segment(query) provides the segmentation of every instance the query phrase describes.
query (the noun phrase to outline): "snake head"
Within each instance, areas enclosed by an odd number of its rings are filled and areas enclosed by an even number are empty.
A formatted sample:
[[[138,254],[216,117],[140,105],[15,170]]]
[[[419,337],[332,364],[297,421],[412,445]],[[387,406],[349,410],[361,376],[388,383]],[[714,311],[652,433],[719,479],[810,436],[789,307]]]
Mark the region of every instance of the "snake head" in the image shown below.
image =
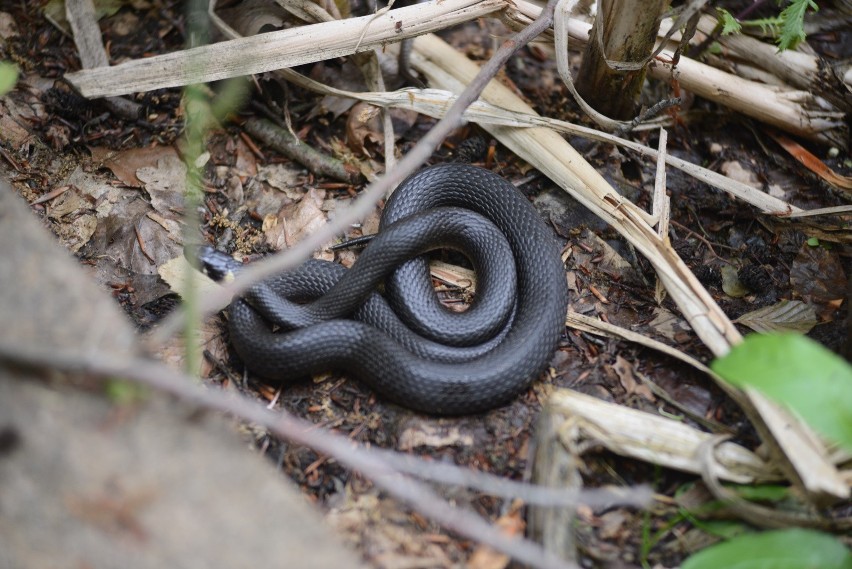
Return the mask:
[[[242,264],[226,253],[217,250],[211,246],[207,245],[186,245],[184,248],[184,257],[197,269],[212,279],[218,282],[228,282],[233,280],[238,272],[242,269]]]

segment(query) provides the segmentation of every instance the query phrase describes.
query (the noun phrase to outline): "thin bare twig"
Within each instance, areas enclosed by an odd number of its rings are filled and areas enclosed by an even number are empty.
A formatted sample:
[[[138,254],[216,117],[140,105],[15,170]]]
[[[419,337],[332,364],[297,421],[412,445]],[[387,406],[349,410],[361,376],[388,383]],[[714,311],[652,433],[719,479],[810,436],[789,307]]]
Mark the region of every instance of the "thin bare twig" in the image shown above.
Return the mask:
[[[619,489],[600,488],[577,491],[565,487],[555,488],[515,481],[485,472],[476,471],[441,462],[426,461],[416,456],[386,450],[376,449],[377,456],[384,460],[395,469],[420,479],[450,485],[475,489],[491,495],[509,499],[521,499],[529,505],[557,508],[572,507],[582,504],[596,509],[607,507],[614,504],[639,508],[648,507],[653,499],[652,489],[645,485]]]
[[[249,118],[242,126],[244,131],[292,160],[307,166],[309,170],[320,175],[348,183],[355,183],[359,181],[360,175],[357,171],[351,171],[338,159],[317,150],[313,147],[303,142],[286,129],[279,127],[268,119],[260,118]]]
[[[357,446],[345,437],[327,432],[284,411],[273,411],[260,404],[224,391],[204,388],[188,375],[175,371],[157,361],[76,350],[52,349],[48,351],[42,348],[25,349],[0,343],[0,360],[35,368],[49,367],[74,373],[93,374],[103,378],[120,377],[175,396],[185,402],[234,416],[269,429],[275,435],[333,457],[344,466],[358,471],[392,496],[451,531],[489,546],[529,566],[544,569],[578,569],[575,565],[559,559],[531,541],[506,536],[474,512],[453,506],[424,484],[407,477],[372,450]]]
[[[424,163],[447,136],[462,124],[465,109],[476,101],[488,83],[505,63],[523,46],[549,28],[552,22],[555,0],[549,0],[548,4],[533,23],[510,39],[505,41],[474,79],[457,98],[445,115],[411,150],[399,163],[396,169],[387,173],[366,188],[360,197],[347,208],[340,210],[332,221],[308,236],[295,247],[250,266],[233,282],[202,299],[200,306],[201,314],[211,314],[225,307],[233,297],[247,290],[251,285],[272,276],[294,268],[309,258],[312,252],[326,243],[355,223],[363,219],[375,208],[378,201]],[[180,329],[184,311],[178,310],[156,329],[149,339],[150,344],[155,347],[163,344]]]

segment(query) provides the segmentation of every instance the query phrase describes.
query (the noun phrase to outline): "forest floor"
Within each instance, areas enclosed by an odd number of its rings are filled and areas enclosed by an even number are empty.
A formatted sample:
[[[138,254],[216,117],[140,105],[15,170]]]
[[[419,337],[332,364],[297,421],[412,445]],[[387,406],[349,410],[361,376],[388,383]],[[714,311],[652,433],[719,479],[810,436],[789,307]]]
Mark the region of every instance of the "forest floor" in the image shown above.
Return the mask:
[[[140,331],[152,330],[179,300],[163,276],[164,266],[182,253],[183,135],[185,113],[179,88],[132,95],[145,114],[130,121],[74,94],[60,79],[80,67],[74,42],[48,21],[37,3],[0,2],[1,59],[11,59],[22,68],[21,82],[0,103],[0,152],[3,172],[32,210],[133,320]],[[566,329],[548,372],[512,403],[484,414],[453,418],[429,417],[383,401],[365,386],[337,372],[285,387],[267,385],[246,372],[228,344],[223,315],[204,324],[202,375],[205,384],[242,393],[361,443],[460,465],[515,480],[530,480],[532,438],[542,404],[554,389],[567,388],[644,411],[674,416],[694,425],[693,416],[726,426],[741,444],[754,449],[760,441],[740,409],[702,373],[672,357],[623,341]],[[258,143],[241,127],[252,115],[272,116],[284,109],[289,126],[308,145],[339,158],[369,177],[383,172],[381,123],[368,106],[312,93],[263,75],[254,84],[253,100],[208,133],[199,216],[203,240],[249,261],[294,244],[358,195],[365,185],[321,177]],[[802,300],[813,309],[816,323],[808,334],[836,352],[848,353],[847,293],[850,264],[847,223],[771,217],[674,169],[666,177],[672,208],[670,238],[675,249],[731,320],[785,300]],[[500,174],[526,194],[562,244],[573,309],[661,341],[706,362],[713,358],[669,299],[656,301],[654,270],[617,232],[477,127],[458,129],[431,158],[432,165],[463,158]],[[449,532],[379,491],[369,480],[309,448],[279,440],[264,429],[245,425],[242,434],[315,502],[331,525],[374,567],[501,567],[508,562],[488,556],[480,545]],[[650,484],[661,499],[648,513],[627,508],[580,509],[577,531],[585,564],[675,567],[686,555],[718,539],[682,515],[683,504],[706,499],[696,477],[599,450],[585,453],[581,470],[586,486]],[[781,149],[763,125],[699,98],[689,98],[679,120],[669,128],[668,153],[762,189],[803,208],[830,207],[848,200]],[[187,25],[178,3],[139,2],[125,7],[99,21],[113,63],[182,49]],[[523,49],[499,76],[543,115],[583,123],[583,119],[549,59],[535,46]],[[573,137],[568,140],[623,196],[644,208],[650,207],[656,164],[626,150]],[[517,534],[524,532],[524,506],[471,489],[443,489],[443,495]],[[442,37],[475,61],[487,60],[506,31],[499,22],[483,19],[443,33]],[[301,72],[340,88],[363,91],[363,81],[350,57],[305,66]],[[436,121],[407,112],[394,112],[397,139],[394,151],[402,156]],[[826,57],[849,58],[849,33],[823,35],[815,44]],[[852,172],[847,153],[810,148],[841,176]],[[469,297],[463,288],[443,283],[441,295],[448,305],[463,305]],[[317,256],[351,265],[358,253],[323,251]],[[378,213],[345,236],[356,237],[376,231]],[[660,132],[654,129],[630,135],[647,146],[656,147]],[[160,357],[177,365],[182,357],[180,344],[163,348]],[[839,237],[813,245],[814,228]]]

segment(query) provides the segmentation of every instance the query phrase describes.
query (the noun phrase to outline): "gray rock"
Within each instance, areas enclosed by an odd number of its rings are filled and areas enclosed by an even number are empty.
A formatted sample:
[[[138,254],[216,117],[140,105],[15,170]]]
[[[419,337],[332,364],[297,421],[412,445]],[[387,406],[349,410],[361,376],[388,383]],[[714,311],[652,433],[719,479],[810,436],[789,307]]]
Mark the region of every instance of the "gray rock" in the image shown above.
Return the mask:
[[[43,355],[47,371],[52,351],[79,350],[94,358],[100,353],[133,361],[138,355],[136,334],[114,302],[94,285],[77,263],[41,228],[19,197],[0,179],[0,569],[59,568],[171,568],[358,567],[357,556],[345,549],[301,494],[260,457],[250,451],[221,416],[201,413],[158,393],[148,393],[130,403],[117,404],[105,395],[103,383],[15,367],[8,359],[18,349]]]

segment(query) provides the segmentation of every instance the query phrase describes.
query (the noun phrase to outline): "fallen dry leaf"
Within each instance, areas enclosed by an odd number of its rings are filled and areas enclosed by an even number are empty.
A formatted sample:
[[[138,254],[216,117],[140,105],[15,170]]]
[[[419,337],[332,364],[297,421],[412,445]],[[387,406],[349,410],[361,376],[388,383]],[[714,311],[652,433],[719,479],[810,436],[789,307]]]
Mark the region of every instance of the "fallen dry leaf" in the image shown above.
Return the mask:
[[[631,363],[620,355],[617,355],[615,364],[612,367],[618,377],[621,384],[628,395],[636,394],[651,402],[655,399],[647,385],[638,383]]]
[[[145,184],[137,176],[137,171],[141,168],[155,168],[161,159],[178,159],[178,154],[172,146],[155,146],[153,147],[136,148],[119,151],[115,151],[107,148],[95,147],[89,148],[94,161],[111,170],[116,177],[127,186],[141,188]]]
[[[757,332],[767,333],[774,332],[785,332],[792,331],[802,333],[808,333],[818,322],[816,313],[811,305],[801,301],[793,300],[782,300],[776,304],[755,310],[742,315],[732,322],[747,326]]]
[[[467,569],[505,569],[511,560],[507,555],[498,552],[487,546],[479,546],[468,559],[467,564]],[[525,523],[521,514],[522,509],[520,501],[516,501],[509,512],[497,519],[496,525],[503,533],[509,537],[513,537],[522,536],[525,530]]]
[[[347,143],[351,149],[362,155],[373,156],[376,151],[384,153],[384,139],[381,108],[362,102],[355,105],[350,111],[346,126]],[[402,134],[413,126],[417,114],[411,111],[395,108],[389,110],[394,130],[395,139],[399,139]]]
[[[656,316],[647,324],[651,329],[662,336],[668,339],[682,344],[691,338],[691,330],[687,321],[674,313],[662,307],[655,308]]]
[[[852,190],[852,178],[840,175],[833,171],[823,162],[820,159],[796,142],[777,132],[769,131],[768,134],[788,153],[812,172],[828,183],[838,188],[846,190]]]
[[[187,169],[183,161],[176,156],[172,156],[159,159],[155,167],[148,166],[137,169],[136,175],[143,184],[146,191],[151,198],[151,204],[155,210],[167,217],[174,219],[182,213],[184,206],[184,195],[186,191]]]
[[[236,142],[236,146],[234,153],[236,158],[234,168],[242,181],[245,182],[248,178],[256,176],[258,171],[257,159],[252,149],[243,140],[238,138]]]
[[[89,242],[97,227],[97,219],[94,207],[94,199],[80,190],[77,186],[71,185],[68,190],[63,192],[53,200],[49,201],[46,209],[48,217],[55,221],[53,228],[62,243],[71,251],[76,253]]]
[[[275,223],[264,222],[264,232],[266,243],[274,250],[280,250],[291,247],[297,243],[306,236],[316,231],[326,223],[326,217],[321,208],[325,197],[325,191],[312,188],[298,202],[284,206],[275,217]]]
[[[814,304],[818,314],[823,320],[829,320],[835,309],[834,301],[845,298],[847,289],[847,278],[837,254],[820,246],[810,246],[805,242],[791,265],[790,280],[796,294],[806,301]]]

